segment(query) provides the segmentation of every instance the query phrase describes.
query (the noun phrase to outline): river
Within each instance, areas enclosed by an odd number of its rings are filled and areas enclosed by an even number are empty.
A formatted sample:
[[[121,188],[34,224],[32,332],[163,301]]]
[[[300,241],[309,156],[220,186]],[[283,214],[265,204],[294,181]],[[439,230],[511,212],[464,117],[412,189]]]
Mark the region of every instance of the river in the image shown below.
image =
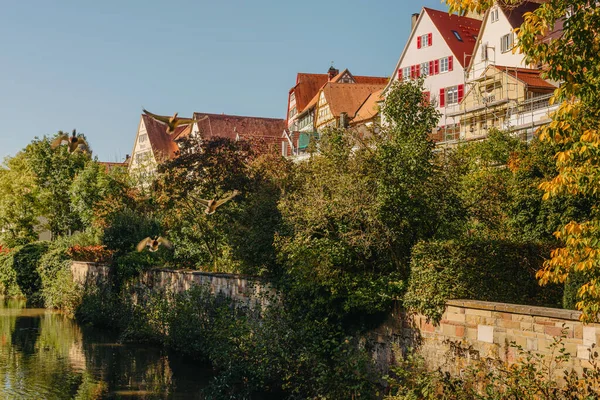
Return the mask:
[[[210,368],[172,354],[162,348],[145,345],[121,344],[114,333],[79,325],[73,320],[55,311],[43,309],[26,308],[24,301],[0,299],[0,399],[88,399],[92,398],[113,399],[202,399],[201,392],[212,376]]]

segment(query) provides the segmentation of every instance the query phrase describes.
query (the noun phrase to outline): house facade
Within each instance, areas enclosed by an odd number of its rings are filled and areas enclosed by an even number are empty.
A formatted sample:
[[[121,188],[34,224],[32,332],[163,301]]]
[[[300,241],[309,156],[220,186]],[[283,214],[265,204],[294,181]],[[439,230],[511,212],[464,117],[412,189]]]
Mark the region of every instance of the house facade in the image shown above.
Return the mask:
[[[542,79],[540,70],[501,66],[489,65],[480,77],[472,81],[470,88],[461,104],[461,109],[456,116],[463,130],[462,139],[473,140],[485,138],[491,128],[523,133],[523,138],[530,138],[534,130],[550,120],[550,113],[556,108],[550,105],[549,100],[556,88],[553,84]]]
[[[424,76],[425,97],[434,104],[442,115],[436,131],[431,133],[434,139],[442,142],[455,140],[459,138],[460,127],[454,119],[447,118],[447,114],[458,109],[459,105],[465,94],[465,69],[471,60],[475,43],[481,27],[481,20],[474,18],[460,16],[443,11],[434,10],[429,8],[423,8],[420,14],[413,16],[411,33],[403,51],[395,67],[393,75],[383,93],[384,96],[394,82],[400,80],[414,79]]]
[[[297,156],[305,154],[311,139],[318,136],[318,130],[327,126],[338,125],[341,113],[347,113],[343,115],[345,126],[352,126],[352,119],[358,109],[372,92],[380,90],[388,81],[388,77],[360,76],[355,76],[347,68],[341,72],[331,66],[326,74],[313,74],[299,73],[296,81],[296,85],[290,89],[288,100],[288,117],[286,123],[287,129],[282,135],[282,144],[281,153],[285,156]],[[341,99],[336,95],[343,91],[348,99]],[[352,85],[357,85],[356,89],[351,89]],[[363,94],[368,87],[368,95]]]

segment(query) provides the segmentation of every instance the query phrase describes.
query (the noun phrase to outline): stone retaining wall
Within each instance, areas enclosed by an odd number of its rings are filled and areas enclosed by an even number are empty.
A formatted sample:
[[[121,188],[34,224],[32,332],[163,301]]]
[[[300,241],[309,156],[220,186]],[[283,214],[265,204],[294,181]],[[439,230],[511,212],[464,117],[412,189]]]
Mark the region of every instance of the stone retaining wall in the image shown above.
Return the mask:
[[[440,369],[457,375],[470,365],[475,365],[481,361],[489,362],[494,361],[507,365],[515,362],[519,355],[518,350],[510,344],[514,342],[523,348],[549,357],[552,351],[549,347],[555,339],[565,335],[563,342],[565,349],[571,356],[565,367],[572,368],[581,373],[583,367],[589,367],[590,350],[600,342],[600,324],[585,325],[579,321],[580,312],[567,310],[468,300],[452,300],[447,302],[447,306],[439,325],[432,324],[422,315],[408,315],[399,310],[393,316],[392,320],[377,331],[376,359],[382,364],[394,362],[394,344],[405,351],[410,347],[423,356],[429,369]]]
[[[267,303],[270,296],[274,296],[274,291],[258,278],[231,274],[214,273],[186,270],[153,269],[141,273],[133,285],[134,291],[138,292],[138,289],[144,289],[162,291],[170,291],[174,293],[178,293],[188,290],[194,285],[206,285],[214,295],[220,294],[233,299],[244,305],[252,307],[259,303],[263,305]],[[110,278],[110,267],[99,264],[83,262],[73,262],[71,268],[74,281],[83,286],[91,283],[99,285],[109,284]]]

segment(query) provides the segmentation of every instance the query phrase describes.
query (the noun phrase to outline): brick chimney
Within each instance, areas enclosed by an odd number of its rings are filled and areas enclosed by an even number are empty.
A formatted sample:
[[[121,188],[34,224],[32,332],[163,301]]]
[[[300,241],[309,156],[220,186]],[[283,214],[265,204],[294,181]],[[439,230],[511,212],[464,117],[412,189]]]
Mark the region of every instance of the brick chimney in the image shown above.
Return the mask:
[[[333,65],[329,68],[328,73],[328,80],[330,81],[336,76],[339,74],[339,70],[333,67]]]

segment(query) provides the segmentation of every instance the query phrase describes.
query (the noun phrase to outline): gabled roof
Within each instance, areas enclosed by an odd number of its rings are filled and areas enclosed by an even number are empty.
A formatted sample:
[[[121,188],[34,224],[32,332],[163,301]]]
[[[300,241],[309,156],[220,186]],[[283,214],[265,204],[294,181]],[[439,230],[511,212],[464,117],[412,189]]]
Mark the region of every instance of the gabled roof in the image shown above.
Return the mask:
[[[290,93],[294,91],[296,102],[296,107],[298,114],[307,109],[308,105],[314,105],[317,101],[312,101],[323,86],[329,82],[329,78],[328,74],[321,74],[299,73],[298,72],[296,85],[290,89]],[[331,81],[336,82],[347,72],[352,76],[357,84],[386,84],[390,78],[385,77],[365,76],[353,76],[347,68],[334,77]]]
[[[467,17],[460,16],[446,12],[423,7],[416,22],[413,27],[402,53],[397,63],[384,91],[387,91],[393,82],[393,78],[397,72],[408,50],[417,29],[425,14],[427,14],[432,21],[452,52],[455,58],[455,62],[464,67],[465,59],[471,59],[475,43],[474,36],[478,37],[482,22],[480,20]],[[455,30],[459,33],[463,40],[461,43],[451,31]],[[462,57],[467,53],[469,57]]]
[[[542,71],[538,69],[533,69],[519,68],[503,66],[493,66],[493,67],[526,84],[529,89],[536,89],[546,91],[552,91],[557,87],[545,80],[540,77]]]
[[[548,2],[550,0],[525,0],[525,2],[515,8],[509,7],[497,1],[495,3],[500,8],[507,19],[510,25],[514,28],[520,27],[523,22],[523,14],[526,12],[530,12],[536,10],[540,5]],[[481,42],[481,38],[487,26],[488,17],[491,10],[491,6],[486,12],[483,18],[483,22],[481,26],[480,31],[475,44],[475,48],[479,48]],[[471,57],[466,70],[470,70],[475,57]],[[562,25],[560,29],[562,32]]]
[[[482,21],[467,17],[460,16],[446,12],[432,9],[424,7],[424,11],[428,14],[440,34],[444,39],[454,55],[455,60],[459,62],[461,66],[465,66],[472,55],[476,39],[479,33],[481,27]],[[462,39],[462,42],[455,36],[454,31],[458,32]]]
[[[186,130],[190,129],[190,125],[177,127],[172,136],[166,133],[167,126],[151,117],[145,114],[142,114],[142,119],[146,128],[148,139],[150,143],[156,160],[160,162],[159,158],[164,157],[167,159],[171,159],[175,157],[179,149],[173,139]]]
[[[202,120],[197,123],[201,136],[205,138],[220,137],[228,138],[235,141],[238,137],[242,139],[260,138],[270,141],[275,140],[279,142],[283,131],[285,128],[285,119],[240,116],[221,114],[200,113],[194,112],[194,119]],[[179,135],[176,139],[182,138],[188,135]]]
[[[338,117],[342,112],[346,112],[350,118],[353,118],[358,110],[372,93],[382,90],[384,87],[383,83],[378,85],[366,84],[353,84],[335,83],[329,82],[322,89],[333,116]]]
[[[379,103],[382,99],[383,88],[375,92],[371,93],[367,99],[363,103],[359,108],[351,122],[356,123],[367,121],[373,118],[379,113],[380,109]]]
[[[320,74],[298,73],[296,85],[290,90],[290,94],[293,90],[295,96],[297,112],[299,113],[304,110],[306,106],[320,89],[328,80],[328,74]]]

